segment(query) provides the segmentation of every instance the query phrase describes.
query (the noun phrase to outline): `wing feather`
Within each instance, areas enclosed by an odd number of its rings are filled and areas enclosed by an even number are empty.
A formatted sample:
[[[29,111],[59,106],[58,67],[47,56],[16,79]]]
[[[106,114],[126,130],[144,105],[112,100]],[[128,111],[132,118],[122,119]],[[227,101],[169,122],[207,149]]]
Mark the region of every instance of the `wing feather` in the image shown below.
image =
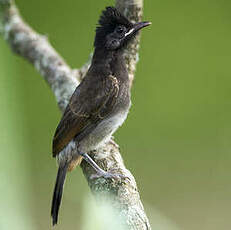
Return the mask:
[[[119,90],[119,86],[118,81],[114,76],[110,75],[109,77],[100,80],[98,79],[94,82],[91,82],[95,84],[88,85],[89,81],[83,81],[76,89],[71,98],[69,103],[57,128],[53,140],[53,156],[55,157],[74,137],[80,140],[92,130],[98,123],[101,120],[111,112],[116,100],[115,100],[118,95]]]

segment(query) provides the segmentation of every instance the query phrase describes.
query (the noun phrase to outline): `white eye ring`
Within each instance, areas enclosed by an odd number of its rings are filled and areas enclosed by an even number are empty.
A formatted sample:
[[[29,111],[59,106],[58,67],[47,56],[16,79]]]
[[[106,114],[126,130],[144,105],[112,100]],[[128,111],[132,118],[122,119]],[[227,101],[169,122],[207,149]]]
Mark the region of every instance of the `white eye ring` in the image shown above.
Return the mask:
[[[130,29],[126,34],[125,32],[125,37],[132,33],[134,30],[134,28]]]

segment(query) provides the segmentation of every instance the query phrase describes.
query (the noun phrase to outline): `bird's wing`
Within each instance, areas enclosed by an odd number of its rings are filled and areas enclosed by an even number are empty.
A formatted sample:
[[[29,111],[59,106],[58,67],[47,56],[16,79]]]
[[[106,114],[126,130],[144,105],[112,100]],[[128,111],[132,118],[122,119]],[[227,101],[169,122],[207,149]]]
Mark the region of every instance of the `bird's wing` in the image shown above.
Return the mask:
[[[82,138],[94,129],[98,122],[108,115],[115,103],[119,90],[119,85],[117,80],[118,79],[111,75],[110,76],[101,80],[95,80],[91,79],[91,85],[88,84],[89,81],[85,81],[85,78],[82,82],[77,88],[73,94],[68,105],[58,126],[55,133],[53,140],[53,156],[56,156],[75,136],[78,141],[78,137]]]

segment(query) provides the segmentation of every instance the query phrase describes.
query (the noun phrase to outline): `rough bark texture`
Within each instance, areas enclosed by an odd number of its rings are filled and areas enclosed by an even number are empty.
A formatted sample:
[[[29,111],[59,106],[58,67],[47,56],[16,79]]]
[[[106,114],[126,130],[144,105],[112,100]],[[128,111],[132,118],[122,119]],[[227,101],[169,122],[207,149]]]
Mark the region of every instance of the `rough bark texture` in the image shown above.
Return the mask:
[[[49,43],[46,37],[38,34],[25,23],[21,17],[13,1],[9,0],[0,0],[0,15],[1,31],[4,37],[14,52],[31,62],[44,78],[50,86],[56,98],[61,111],[64,111],[70,97],[76,87],[84,76],[89,66],[90,61],[85,64],[81,69],[71,69]],[[83,172],[94,195],[99,199],[109,197],[113,200],[113,205],[126,220],[129,229],[138,230],[151,229],[150,225],[143,208],[135,180],[130,171],[126,169],[119,151],[118,145],[112,140],[102,148],[90,153],[93,158],[100,167],[107,171],[123,174],[128,179],[117,180],[98,178],[100,179],[91,179],[91,175],[95,173],[91,167],[83,161],[81,165]],[[115,0],[116,7],[128,17],[132,21],[141,21],[143,0]],[[126,51],[125,55],[131,83],[134,77],[135,68],[138,57],[139,36],[137,36]]]

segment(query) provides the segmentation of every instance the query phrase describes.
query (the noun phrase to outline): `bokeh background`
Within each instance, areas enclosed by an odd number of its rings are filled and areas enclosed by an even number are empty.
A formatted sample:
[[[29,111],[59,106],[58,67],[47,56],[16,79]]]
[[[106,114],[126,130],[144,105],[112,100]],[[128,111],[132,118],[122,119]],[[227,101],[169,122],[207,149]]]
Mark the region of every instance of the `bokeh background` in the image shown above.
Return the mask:
[[[140,51],[140,58],[132,91],[133,106],[126,122],[115,135],[116,141],[120,144],[125,163],[136,177],[141,196],[150,218],[154,224],[158,222],[158,218],[162,218],[170,224],[155,229],[172,229],[177,225],[178,229],[197,230],[231,229],[231,153],[231,66],[230,62],[231,50],[231,2],[227,0],[214,1],[198,0],[191,1],[175,0],[156,0],[144,2],[144,18],[153,22],[152,26],[143,30]],[[53,134],[61,115],[57,107],[55,99],[49,88],[32,66],[20,57],[13,55],[4,40],[0,37],[0,229],[36,230],[50,228],[50,206],[53,187],[56,174],[56,162],[51,156],[51,146]],[[113,1],[105,0],[98,1],[52,0],[21,0],[16,2],[25,20],[40,33],[47,35],[52,44],[63,56],[72,67],[79,67],[84,64],[92,50],[94,31],[99,14],[105,6],[113,4]],[[81,229],[85,213],[84,205],[89,189],[80,168],[68,175],[60,217],[60,223],[56,229]]]

